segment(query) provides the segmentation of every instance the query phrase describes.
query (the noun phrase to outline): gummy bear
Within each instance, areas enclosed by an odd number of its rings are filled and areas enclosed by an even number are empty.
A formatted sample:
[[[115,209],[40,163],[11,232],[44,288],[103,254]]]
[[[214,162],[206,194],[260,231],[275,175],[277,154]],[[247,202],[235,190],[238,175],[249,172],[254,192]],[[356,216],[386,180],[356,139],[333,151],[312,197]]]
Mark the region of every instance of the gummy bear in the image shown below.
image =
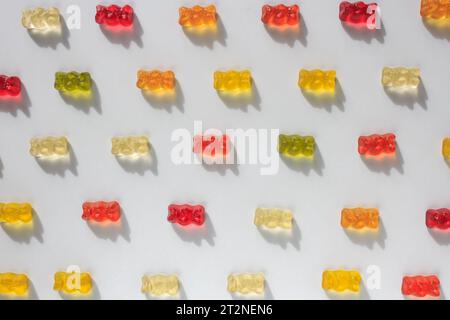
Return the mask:
[[[450,20],[450,0],[421,0],[421,8],[420,13],[423,18],[433,20]]]
[[[261,19],[263,23],[276,26],[287,26],[298,25],[299,21],[299,6],[295,4],[296,5],[287,6],[283,4],[273,6],[269,5],[264,5],[262,8],[262,15]]]
[[[59,10],[55,7],[51,7],[47,9],[40,7],[36,7],[38,8],[28,10],[24,10],[22,14],[22,24],[26,29],[38,31],[42,32],[53,31],[57,31],[61,29],[60,14]]]
[[[341,226],[344,228],[351,228],[359,230],[366,228],[369,229],[378,229],[379,225],[379,214],[378,209],[374,208],[344,208],[341,213]]]
[[[360,273],[355,270],[325,270],[322,275],[322,288],[325,290],[332,290],[340,293],[346,291],[350,291],[355,293],[359,293],[360,289],[360,284],[362,279]]]
[[[66,137],[44,137],[42,138],[35,138],[31,139],[30,144],[31,145],[30,150],[30,154],[36,157],[61,157],[69,155],[69,143]]]
[[[97,222],[101,222],[108,221],[115,222],[120,219],[120,204],[116,201],[107,202],[103,201],[96,202],[84,202],[82,206],[83,212],[82,219],[87,220],[92,220]]]
[[[19,77],[13,76],[0,75],[0,97],[7,96],[18,96],[21,92],[21,82]]]
[[[27,295],[29,286],[29,280],[26,274],[4,273],[0,273],[0,294],[3,294],[23,296]]]
[[[299,79],[298,84],[301,89],[307,92],[318,94],[334,94],[336,85],[336,71],[334,70],[324,71],[326,70],[311,70],[301,69],[299,73]]]
[[[435,275],[422,276],[421,274],[416,276],[403,276],[402,286],[401,290],[403,295],[408,296],[413,296],[422,298],[427,296],[434,297],[440,297],[440,283],[439,278]]]
[[[450,209],[445,208],[441,208],[439,209],[428,209],[426,212],[426,226],[429,228],[434,228],[443,230],[447,230],[450,229]]]
[[[259,226],[263,226],[269,228],[275,228],[292,229],[292,224],[293,216],[290,210],[274,208],[257,208],[255,212],[254,220],[254,224],[259,227]]]
[[[351,3],[347,1],[343,1],[340,5],[339,10],[339,19],[344,22],[352,25],[365,26],[369,27],[369,24],[375,25],[377,5],[376,3],[369,3],[367,4],[361,1]]]
[[[67,294],[80,294],[85,295],[90,293],[92,288],[92,279],[89,273],[81,272],[83,273],[77,272],[56,272],[54,275],[54,284],[53,289],[56,291],[60,291]]]
[[[170,296],[174,296],[178,295],[179,291],[179,278],[175,275],[171,275],[159,274],[157,275],[144,275],[142,278],[142,284],[141,291],[144,293],[148,293],[154,296],[162,296],[166,295]]]
[[[20,223],[27,223],[31,222],[33,217],[32,212],[33,210],[31,204],[27,203],[0,203],[0,223],[4,222],[5,223],[15,224]]]
[[[390,88],[401,89],[416,89],[420,83],[420,69],[416,68],[403,68],[405,67],[392,68],[384,67],[382,74],[382,82],[383,86]]]
[[[183,7],[179,8],[179,24],[183,27],[215,27],[217,22],[216,9],[214,5],[211,5],[204,7],[197,5],[191,8]]]
[[[449,160],[450,160],[450,138],[444,138],[442,144],[442,151],[443,157]]]
[[[171,204],[168,208],[168,216],[167,218],[169,222],[178,224],[184,226],[192,224],[199,225],[203,225],[205,221],[205,208],[201,205],[187,205],[189,204],[181,205]]]
[[[126,157],[133,156],[131,157],[143,156],[149,154],[150,148],[150,144],[148,138],[145,136],[129,136],[125,137],[114,137],[111,139],[112,145],[111,154],[118,156],[128,156]]]
[[[365,155],[376,156],[384,154],[392,154],[396,152],[396,137],[393,133],[389,133],[383,135],[375,134],[368,136],[360,136],[358,140],[358,151],[360,155]]]
[[[101,5],[97,5],[95,19],[96,23],[103,25],[112,26],[117,26],[119,25],[125,27],[131,26],[133,24],[134,16],[134,10],[130,5],[126,5],[122,7],[115,5],[105,6]]]
[[[201,154],[203,156],[215,158],[213,157],[224,157],[228,155],[230,148],[230,144],[228,135],[214,136],[216,135],[195,135],[193,141],[193,152],[197,154]]]
[[[175,88],[175,74],[171,71],[161,71],[155,70],[151,71],[139,70],[137,74],[138,79],[136,85],[139,89],[147,91],[156,92],[163,92],[161,93],[169,92],[173,92]]]
[[[239,293],[244,295],[251,294],[263,294],[265,290],[265,278],[263,273],[242,273],[240,274],[230,274],[228,277],[228,284],[227,288],[230,293]]]
[[[251,72],[248,70],[241,71],[231,70],[226,72],[218,71],[214,72],[214,87],[217,91],[221,92],[230,93],[244,93],[250,91],[252,87],[252,81]]]
[[[306,157],[310,158],[314,156],[315,145],[315,141],[314,137],[310,136],[290,135],[280,134],[278,140],[278,150],[280,154],[288,157],[297,158]]]
[[[91,92],[92,84],[90,73],[86,72],[79,73],[77,72],[73,71],[68,73],[62,72],[55,72],[55,79],[54,88],[61,92],[70,94],[89,93]]]

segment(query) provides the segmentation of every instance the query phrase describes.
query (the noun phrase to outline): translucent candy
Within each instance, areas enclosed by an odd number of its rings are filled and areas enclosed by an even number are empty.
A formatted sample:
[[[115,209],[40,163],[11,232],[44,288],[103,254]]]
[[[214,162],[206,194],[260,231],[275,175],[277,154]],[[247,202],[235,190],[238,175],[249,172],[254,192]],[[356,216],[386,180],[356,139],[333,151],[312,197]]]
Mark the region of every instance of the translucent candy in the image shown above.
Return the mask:
[[[68,140],[64,137],[44,137],[42,138],[35,138],[31,139],[30,144],[31,145],[30,150],[30,154],[36,157],[61,157],[69,155],[69,144]]]
[[[26,274],[4,273],[0,273],[0,294],[9,294],[21,296],[24,296],[28,294],[29,280]]]
[[[21,81],[19,77],[13,76],[0,75],[0,97],[8,96],[13,97],[18,96],[21,92]]]
[[[117,26],[117,25],[125,27],[131,26],[133,23],[134,15],[134,11],[132,7],[128,5],[121,7],[117,5],[108,5],[110,6],[97,5],[96,10],[95,21],[99,24],[103,24],[109,26]]]
[[[309,158],[314,156],[315,145],[315,141],[314,137],[310,136],[302,136],[294,134],[290,135],[280,134],[278,141],[278,150],[280,154],[289,157],[296,158],[307,157]]]
[[[68,73],[64,72],[55,72],[55,79],[54,88],[59,91],[64,93],[73,94],[86,94],[91,92],[92,86],[92,80],[89,72],[84,72],[80,73],[73,71]]]
[[[125,156],[130,157],[144,156],[149,154],[150,148],[150,144],[148,138],[145,136],[129,136],[125,137],[114,137],[111,139],[112,145],[111,153],[116,156]]]
[[[214,5],[211,5],[204,7],[197,5],[191,8],[183,7],[179,8],[179,24],[184,27],[200,27],[211,26],[215,27],[217,22],[216,13],[216,9]]]
[[[421,6],[420,13],[423,18],[434,20],[450,20],[450,0],[421,0]]]
[[[293,216],[290,210],[274,208],[257,208],[255,212],[254,220],[254,224],[259,227],[262,226],[269,228],[275,228],[292,229],[292,224]]]
[[[53,289],[56,291],[60,291],[67,294],[81,294],[85,295],[90,293],[92,289],[92,279],[89,273],[69,272],[71,273],[65,272],[56,272],[54,275],[54,284]]]
[[[13,224],[20,223],[27,223],[31,222],[33,217],[32,212],[33,210],[31,204],[27,203],[0,203],[0,222]]]
[[[167,92],[173,92],[175,88],[176,81],[175,80],[175,76],[174,72],[170,71],[161,71],[155,70],[149,71],[143,70],[139,70],[137,74],[138,79],[136,85],[140,89],[145,91],[166,93]]]
[[[442,144],[442,153],[444,158],[449,159],[450,159],[450,138],[444,138]]]
[[[174,296],[178,295],[179,291],[179,280],[177,275],[172,275],[158,274],[156,275],[144,275],[142,278],[142,284],[141,291],[144,293],[148,293],[154,296],[162,296],[166,295],[170,296]]]
[[[193,139],[193,153],[208,157],[223,157],[227,156],[230,150],[230,139],[228,135],[223,135],[219,136],[213,135],[195,135]]]
[[[301,89],[307,92],[311,92],[317,94],[334,94],[336,85],[336,71],[334,70],[327,71],[319,70],[308,70],[302,69],[299,73],[299,79],[298,84]]]
[[[421,274],[416,276],[407,276],[403,277],[402,286],[402,294],[406,296],[413,296],[422,298],[427,296],[432,297],[440,297],[440,283],[439,278],[435,275],[422,276]]]
[[[182,205],[172,204],[168,208],[168,216],[167,218],[169,222],[178,224],[184,226],[192,224],[197,225],[203,225],[205,221],[205,208],[201,205],[192,205],[186,204]]]
[[[434,228],[442,230],[446,230],[450,229],[450,209],[445,208],[441,208],[439,209],[428,209],[426,212],[426,226],[429,228]]]
[[[391,133],[386,134],[375,134],[368,136],[360,136],[358,140],[358,151],[360,155],[378,156],[385,154],[395,154],[396,150],[396,136]]]
[[[263,294],[265,289],[265,279],[263,273],[242,273],[240,274],[230,274],[228,277],[228,284],[227,288],[230,293],[238,293],[246,295],[247,294]]]
[[[44,31],[60,30],[61,26],[60,17],[60,13],[58,9],[54,7],[51,7],[47,9],[40,7],[36,7],[38,8],[28,10],[24,10],[22,14],[22,25],[26,28],[31,30]]]
[[[365,228],[370,229],[378,229],[379,225],[379,213],[378,209],[374,208],[344,208],[341,213],[341,226],[344,228],[348,228],[360,230]]]
[[[222,92],[226,92],[237,93],[246,92],[250,91],[252,87],[251,72],[248,70],[241,71],[232,70],[224,72],[218,71],[214,72],[214,87],[217,91]]]
[[[402,67],[392,68],[384,67],[382,74],[382,82],[383,86],[393,89],[416,89],[420,83],[420,69],[416,68],[406,68]]]
[[[263,23],[275,26],[284,26],[289,25],[287,26],[297,25],[299,22],[299,6],[295,4],[296,5],[287,6],[283,4],[273,6],[271,5],[264,5],[262,8],[262,15],[261,19]]]
[[[84,202],[82,206],[83,211],[82,218],[84,220],[90,220],[98,222],[102,222],[106,221],[117,222],[120,218],[120,204],[116,201],[107,202],[103,201],[99,201],[95,202]]]
[[[375,25],[376,12],[377,4],[375,3],[369,3],[367,4],[361,1],[351,3],[347,1],[342,1],[340,5],[339,19],[344,22],[352,25],[369,27],[369,24]]]
[[[360,284],[362,279],[360,273],[355,270],[325,270],[322,275],[322,288],[325,290],[330,290],[335,291],[340,293],[342,292],[349,291],[359,293],[360,289]]]

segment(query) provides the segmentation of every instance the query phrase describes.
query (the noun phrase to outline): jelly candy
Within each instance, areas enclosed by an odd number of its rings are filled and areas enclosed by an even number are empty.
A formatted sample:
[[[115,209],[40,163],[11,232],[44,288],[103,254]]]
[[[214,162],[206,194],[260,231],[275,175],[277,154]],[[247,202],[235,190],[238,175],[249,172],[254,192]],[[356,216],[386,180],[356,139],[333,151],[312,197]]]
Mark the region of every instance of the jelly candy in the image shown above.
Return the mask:
[[[101,5],[97,5],[95,19],[96,23],[103,25],[112,26],[118,26],[118,25],[122,26],[127,27],[133,24],[134,14],[133,8],[129,4],[122,7],[115,5],[105,6]]]
[[[261,19],[263,23],[276,26],[284,26],[289,25],[287,26],[297,25],[299,22],[299,6],[295,4],[296,5],[287,6],[283,4],[273,6],[269,5],[264,5],[262,8],[262,15]]]
[[[450,0],[421,0],[421,6],[420,13],[423,18],[433,20],[450,20]]]
[[[426,226],[429,228],[435,228],[437,229],[446,230],[450,228],[450,209],[444,208],[440,208],[442,209],[428,209],[426,212]]]
[[[383,154],[392,154],[396,152],[396,137],[393,133],[383,134],[384,135],[375,134],[368,136],[360,136],[358,140],[358,151],[360,155],[364,155],[377,156]]]
[[[200,27],[211,26],[215,27],[217,22],[216,13],[216,9],[214,5],[211,5],[204,7],[197,5],[191,8],[183,7],[179,8],[179,24],[183,27]]]
[[[32,212],[33,210],[31,204],[27,203],[0,203],[0,223],[9,223],[13,224],[18,223],[27,223],[31,222],[33,217]]]
[[[26,274],[4,273],[0,273],[0,294],[11,294],[21,296],[27,295],[29,286],[29,280]]]
[[[289,157],[296,158],[307,157],[309,158],[314,156],[315,145],[315,141],[314,137],[310,136],[302,136],[294,134],[290,135],[280,134],[278,140],[278,150],[280,154]]]
[[[334,70],[325,71],[316,69],[317,70],[311,70],[301,69],[299,73],[299,79],[298,84],[301,89],[307,92],[318,94],[334,94],[336,85],[336,71]]]
[[[101,201],[96,202],[84,202],[82,206],[83,212],[82,219],[87,220],[92,220],[98,222],[110,221],[115,222],[120,219],[120,204],[116,201],[109,202]]]
[[[228,135],[214,136],[216,135],[195,135],[193,139],[193,152],[197,154],[201,154],[203,156],[212,157],[227,156],[230,148],[230,144]]]
[[[205,208],[201,205],[189,205],[187,204],[183,205],[171,204],[168,208],[168,216],[167,218],[169,222],[178,224],[184,226],[191,224],[199,225],[203,225],[205,221]]]
[[[402,283],[402,294],[406,296],[413,296],[422,298],[427,296],[432,297],[440,297],[440,283],[439,278],[435,275],[422,276],[421,274],[416,276],[404,276]]]
[[[67,156],[69,153],[69,143],[66,137],[44,137],[42,138],[35,138],[31,139],[30,144],[31,145],[30,150],[30,154],[36,157],[58,157]]]
[[[359,230],[366,228],[371,229],[378,229],[379,225],[379,213],[378,209],[374,208],[344,208],[341,213],[341,226],[344,228],[351,228]]]
[[[89,294],[92,288],[92,279],[89,273],[81,272],[83,273],[77,272],[56,272],[54,275],[54,283],[53,290],[58,291],[68,294]]]
[[[293,216],[290,210],[274,208],[257,208],[255,212],[254,220],[254,224],[259,227],[262,226],[269,228],[275,228],[292,229],[292,224]]]
[[[237,93],[246,92],[250,91],[252,87],[252,83],[251,72],[248,70],[241,71],[232,70],[224,72],[218,71],[214,72],[214,87],[217,91],[227,93]]]
[[[367,4],[361,1],[351,3],[347,1],[340,2],[339,13],[339,19],[344,22],[353,25],[364,26],[369,26],[369,24],[375,25],[377,3],[371,3]]]
[[[442,153],[445,159],[450,159],[450,138],[444,138],[442,144]]]
[[[161,71],[155,70],[151,71],[139,70],[137,74],[138,79],[136,85],[139,89],[147,91],[156,92],[170,92],[174,91],[176,81],[175,80],[175,74],[171,71]]]
[[[114,137],[111,139],[112,145],[111,153],[116,156],[143,156],[149,154],[150,148],[150,144],[148,138],[145,136],[129,136],[125,137]]]
[[[239,274],[230,274],[228,277],[228,284],[227,288],[230,293],[238,293],[246,295],[247,294],[263,294],[265,289],[265,278],[263,273],[241,273]]]
[[[150,294],[154,296],[162,296],[166,295],[170,296],[174,296],[178,295],[179,291],[179,280],[177,275],[171,275],[160,274],[156,275],[144,275],[142,278],[142,283],[141,292]]]
[[[71,94],[84,93],[91,93],[92,83],[90,73],[86,72],[80,73],[73,71],[68,73],[62,72],[55,72],[55,79],[54,88],[59,91],[65,93]]]
[[[40,7],[23,11],[22,16],[22,24],[26,29],[40,31],[45,31],[60,30],[61,26],[60,17],[60,13],[58,9],[54,7],[51,7],[47,9]]]
[[[382,73],[382,82],[383,86],[390,88],[397,89],[416,89],[420,82],[420,69],[416,68],[406,68],[400,67],[396,68],[392,68],[384,67]]]
[[[362,279],[360,273],[355,270],[325,270],[322,275],[322,288],[325,290],[332,290],[340,293],[346,291],[350,291],[355,293],[359,293],[360,289],[360,284]]]
[[[0,75],[0,97],[5,96],[16,96],[20,94],[21,90],[21,82],[19,77],[13,76]]]

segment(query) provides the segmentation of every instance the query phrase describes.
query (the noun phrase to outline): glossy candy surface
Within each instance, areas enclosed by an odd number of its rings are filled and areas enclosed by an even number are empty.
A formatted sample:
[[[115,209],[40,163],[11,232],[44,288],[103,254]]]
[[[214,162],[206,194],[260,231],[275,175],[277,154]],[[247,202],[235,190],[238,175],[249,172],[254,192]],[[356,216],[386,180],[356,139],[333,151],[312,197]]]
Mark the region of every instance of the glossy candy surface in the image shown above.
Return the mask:
[[[17,96],[21,93],[21,81],[19,77],[13,76],[0,75],[0,97]]]
[[[64,293],[73,295],[78,294],[86,295],[90,293],[92,289],[92,279],[89,273],[81,272],[83,273],[75,272],[56,272],[54,275],[54,284],[53,288],[55,291],[59,291]]]
[[[120,219],[120,204],[116,201],[107,202],[103,201],[98,201],[96,202],[84,202],[82,206],[83,212],[82,219],[86,220],[90,220],[98,222],[110,221],[115,222]]]
[[[23,11],[22,16],[22,24],[26,29],[40,31],[47,31],[56,30],[61,28],[60,13],[58,9],[54,7],[51,7],[47,9],[40,7]]]
[[[127,27],[133,24],[134,16],[134,11],[132,7],[128,5],[121,7],[117,5],[108,5],[110,6],[97,5],[96,10],[95,21],[99,24],[103,24],[109,26],[115,26],[119,25],[122,26]]]
[[[400,67],[394,68],[384,67],[382,73],[382,82],[383,86],[390,88],[399,89],[416,89],[420,83],[420,69],[416,68],[408,68]]]
[[[439,209],[428,209],[426,212],[426,226],[429,228],[433,228],[442,230],[446,230],[450,229],[450,209],[445,208],[441,208]]]
[[[132,156],[130,157],[143,156],[149,154],[150,148],[150,144],[148,138],[145,136],[128,136],[124,137],[113,137],[111,140],[112,146],[111,153],[116,156]]]
[[[378,209],[374,208],[344,208],[341,212],[341,226],[344,228],[350,228],[359,230],[367,228],[368,229],[378,229],[379,225],[379,213]]]
[[[54,88],[60,92],[69,93],[90,93],[92,86],[92,80],[89,72],[84,72],[80,73],[73,71],[71,72],[56,72],[55,77]]]
[[[251,73],[249,70],[239,71],[235,70],[225,71],[226,72],[218,71],[214,72],[214,87],[217,91],[222,92],[234,93],[238,93],[250,91],[252,87]]]
[[[216,26],[217,19],[216,14],[216,7],[213,5],[211,5],[204,7],[197,5],[191,8],[183,7],[179,8],[179,24],[184,27],[199,27],[212,26]]]
[[[314,137],[310,136],[302,136],[294,134],[292,135],[280,134],[278,140],[278,150],[280,154],[288,157],[297,158],[305,157],[310,158],[314,156],[315,146],[315,141]]]
[[[163,71],[155,70],[149,71],[143,70],[139,70],[137,74],[138,79],[136,85],[139,89],[147,91],[156,92],[171,92],[174,90],[176,81],[175,80],[175,74],[171,71]]]
[[[426,297],[440,297],[440,283],[439,278],[435,275],[430,275],[426,276],[420,275],[414,276],[403,276],[402,286],[401,290],[403,295],[408,296],[413,296],[421,298]]]
[[[444,138],[442,144],[442,153],[444,158],[450,159],[450,138]]]
[[[33,217],[32,213],[33,209],[30,203],[0,203],[0,223],[8,223],[12,224],[21,223],[27,223],[31,222]]]
[[[262,8],[262,14],[261,21],[265,24],[276,26],[291,26],[299,24],[299,6],[295,4],[290,6],[287,6],[283,4],[273,5],[264,5]]]
[[[66,137],[43,137],[41,138],[34,138],[30,140],[30,154],[36,157],[61,157],[69,155],[69,143]]]
[[[299,79],[298,84],[301,89],[307,92],[318,94],[334,94],[336,86],[336,70],[310,70],[302,69],[299,73]]]
[[[367,136],[360,136],[358,140],[358,151],[360,155],[378,156],[384,154],[394,154],[396,151],[396,136],[391,133],[386,134],[375,134]]]
[[[322,288],[325,290],[330,290],[335,291],[341,293],[341,292],[350,291],[356,293],[360,292],[360,284],[362,279],[360,273],[355,270],[325,270],[322,275]]]
[[[377,3],[369,3],[367,4],[361,1],[351,3],[347,1],[340,2],[339,11],[339,19],[344,22],[352,25],[365,26],[371,23],[374,24],[375,20],[375,11],[377,7]]]
[[[16,295],[21,296],[27,295],[28,291],[29,284],[29,280],[26,274],[6,273],[0,273],[0,294]]]
[[[211,157],[222,157],[227,156],[230,150],[230,143],[228,135],[222,135],[218,136],[214,135],[195,135],[193,139],[193,152],[197,154],[201,154],[202,156]]]
[[[205,221],[205,208],[201,205],[192,205],[186,204],[182,205],[172,204],[168,208],[168,216],[167,218],[169,222],[178,224],[184,226],[192,224],[197,225],[203,225]]]
[[[450,20],[450,0],[421,0],[421,6],[420,13],[423,18],[433,20]]]
[[[255,212],[254,219],[254,224],[259,227],[262,226],[268,228],[275,228],[292,229],[292,224],[293,216],[291,211],[286,209],[272,208],[257,208]]]
[[[245,295],[248,294],[263,294],[265,289],[265,278],[263,273],[241,273],[239,274],[230,274],[228,277],[228,283],[227,288],[230,293],[237,293]]]
[[[144,275],[142,278],[142,282],[141,291],[144,293],[148,293],[154,296],[162,296],[166,295],[170,296],[174,296],[178,295],[180,286],[178,276],[174,275],[156,274],[158,275]]]

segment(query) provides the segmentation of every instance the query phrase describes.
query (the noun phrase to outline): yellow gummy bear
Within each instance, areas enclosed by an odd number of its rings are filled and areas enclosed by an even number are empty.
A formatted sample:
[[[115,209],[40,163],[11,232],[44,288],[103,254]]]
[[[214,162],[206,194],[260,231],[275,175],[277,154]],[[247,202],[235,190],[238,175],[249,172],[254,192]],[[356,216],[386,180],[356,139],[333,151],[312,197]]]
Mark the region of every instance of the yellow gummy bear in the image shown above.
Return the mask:
[[[30,154],[36,157],[60,157],[65,156],[69,154],[69,144],[67,138],[63,137],[45,137],[41,138],[35,138],[31,139],[30,144],[31,145],[30,150]]]
[[[27,295],[28,292],[29,282],[28,278],[26,274],[4,273],[0,273],[0,294],[12,294],[22,296]]]
[[[212,27],[216,26],[216,20],[217,22],[216,13],[216,7],[213,5],[211,5],[204,7],[197,5],[191,8],[183,7],[179,8],[179,24],[184,27],[208,27],[212,26]]]
[[[400,67],[394,68],[384,67],[382,73],[382,82],[383,86],[391,88],[401,89],[408,88],[416,89],[420,83],[420,69],[416,68],[408,68]]]
[[[179,278],[175,275],[169,275],[160,274],[156,275],[144,275],[142,278],[142,284],[141,291],[144,293],[148,293],[154,296],[161,296],[165,295],[174,296],[178,295],[179,291]]]
[[[32,221],[32,207],[30,203],[0,203],[0,222],[9,223],[28,223]]]
[[[344,208],[341,213],[341,226],[344,228],[351,228],[359,230],[366,228],[371,229],[378,229],[379,225],[379,213],[378,209],[374,208]]]
[[[254,221],[255,226],[263,226],[269,228],[278,228],[276,227],[287,229],[292,229],[292,222],[293,216],[291,211],[289,210],[274,208],[257,208],[255,212]]]
[[[442,153],[445,159],[450,159],[450,138],[444,138],[442,145]]]
[[[148,154],[150,150],[150,145],[147,137],[143,136],[130,136],[126,137],[114,137],[111,139],[112,145],[111,154],[118,156],[142,156]]]
[[[243,92],[247,92],[251,90],[252,85],[251,76],[251,72],[248,70],[241,71],[231,70],[226,72],[218,71],[214,72],[214,87],[217,91],[224,92],[238,93]]]
[[[324,71],[326,70],[310,70],[302,69],[299,73],[299,79],[298,84],[301,89],[305,91],[310,92],[317,94],[334,94],[336,85],[336,71],[334,70]]]
[[[56,30],[61,28],[60,13],[58,9],[54,7],[47,9],[40,7],[36,7],[38,8],[28,10],[24,10],[22,14],[22,24],[25,28],[33,30],[44,31]]]
[[[325,290],[330,290],[335,291],[341,293],[345,291],[350,291],[356,293],[360,292],[360,285],[362,278],[359,272],[355,270],[325,270],[322,275],[322,288]]]
[[[238,293],[246,295],[247,294],[263,294],[265,289],[265,279],[263,273],[242,273],[240,274],[230,274],[228,277],[228,283],[227,288],[230,293]]]
[[[67,294],[82,294],[84,295],[90,293],[92,286],[92,279],[89,273],[70,272],[56,272],[54,275],[54,284],[53,288],[54,290],[63,292]]]

